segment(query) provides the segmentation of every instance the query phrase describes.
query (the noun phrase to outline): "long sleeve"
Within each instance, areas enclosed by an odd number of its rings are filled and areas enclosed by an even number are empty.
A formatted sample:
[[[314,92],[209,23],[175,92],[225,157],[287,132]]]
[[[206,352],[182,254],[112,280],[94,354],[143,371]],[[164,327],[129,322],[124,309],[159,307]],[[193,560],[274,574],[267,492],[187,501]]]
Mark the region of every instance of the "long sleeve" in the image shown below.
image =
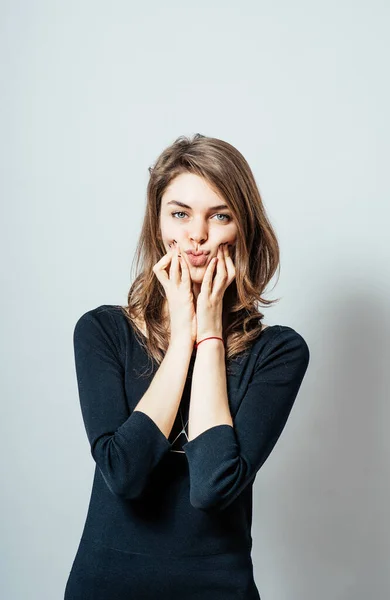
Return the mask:
[[[107,311],[89,311],[80,317],[75,326],[73,337],[75,363],[81,411],[93,458],[111,492],[115,495],[128,499],[136,498],[141,494],[147,483],[150,473],[170,448],[171,444],[157,425],[149,416],[140,411],[130,412],[127,404],[124,380],[124,367],[120,358],[119,344],[115,340],[115,321]]]
[[[182,446],[189,464],[190,480],[190,501],[194,507],[204,510],[222,510],[232,503],[249,483],[253,481],[258,471],[270,454],[283,430],[304,377],[309,361],[309,349],[303,337],[290,327],[284,326],[282,332],[269,342],[258,356],[252,377],[233,421],[233,427],[227,424],[217,425],[203,432]]]

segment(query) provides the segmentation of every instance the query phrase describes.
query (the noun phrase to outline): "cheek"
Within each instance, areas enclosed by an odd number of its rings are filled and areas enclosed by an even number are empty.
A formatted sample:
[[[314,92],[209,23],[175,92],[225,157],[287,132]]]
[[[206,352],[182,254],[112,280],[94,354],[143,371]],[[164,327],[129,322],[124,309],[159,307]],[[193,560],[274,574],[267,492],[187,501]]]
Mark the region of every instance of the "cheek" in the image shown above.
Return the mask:
[[[224,240],[222,241],[228,241],[228,246],[229,252],[233,253],[235,251],[236,245],[236,238],[233,236],[229,236]]]
[[[161,234],[164,240],[169,240],[176,235],[179,228],[178,227],[174,220],[163,219],[160,226]]]
[[[175,228],[169,225],[165,224],[163,224],[160,230],[161,238],[164,245],[168,248],[168,244],[170,244],[171,243],[173,239],[177,239],[177,236],[175,232]]]

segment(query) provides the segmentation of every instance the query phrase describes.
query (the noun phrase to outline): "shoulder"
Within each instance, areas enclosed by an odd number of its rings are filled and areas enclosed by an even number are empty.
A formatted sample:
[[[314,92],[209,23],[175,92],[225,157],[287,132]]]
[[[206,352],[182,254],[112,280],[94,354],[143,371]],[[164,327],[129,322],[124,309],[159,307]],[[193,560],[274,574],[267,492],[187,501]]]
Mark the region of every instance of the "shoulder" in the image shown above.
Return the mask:
[[[126,319],[121,306],[115,305],[104,304],[85,311],[77,320],[74,327],[73,338],[76,347],[82,344],[98,346],[100,345],[109,346],[116,353],[120,354],[122,343],[121,327],[123,327],[123,323]]]
[[[114,329],[117,325],[117,321],[123,313],[121,307],[117,305],[111,305],[105,304],[92,308],[85,312],[80,316],[78,318],[75,325],[75,330],[87,327],[89,327],[91,323],[107,329]]]
[[[309,352],[308,344],[302,334],[290,326],[277,324],[278,325],[270,325],[262,330],[256,343],[259,343],[259,341],[264,340],[263,346],[269,348],[279,344],[280,345],[290,344],[296,348],[300,348]]]
[[[306,371],[310,358],[310,352],[309,347],[303,335],[293,328],[286,325],[270,325],[261,332],[254,346],[256,353],[256,370],[262,370],[270,367],[276,370],[281,370],[286,373],[290,368],[301,373]]]

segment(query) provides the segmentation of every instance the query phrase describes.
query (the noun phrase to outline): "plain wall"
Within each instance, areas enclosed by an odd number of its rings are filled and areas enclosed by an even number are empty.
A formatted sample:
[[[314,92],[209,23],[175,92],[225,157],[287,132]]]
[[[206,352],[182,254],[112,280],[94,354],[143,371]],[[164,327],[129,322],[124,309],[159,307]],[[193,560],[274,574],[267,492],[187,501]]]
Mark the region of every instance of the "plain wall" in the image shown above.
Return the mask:
[[[389,132],[389,4],[381,1],[275,2],[164,2],[9,0],[0,3],[1,99],[1,359],[1,597],[10,600],[61,600],[86,517],[94,467],[79,407],[72,343],[73,328],[81,313],[102,304],[125,304],[130,283],[130,268],[144,213],[149,166],[178,135],[198,133],[224,139],[238,148],[250,163],[281,247],[280,282],[266,297],[282,299],[265,313],[265,323],[290,325],[305,337],[311,352],[310,365],[289,420],[277,446],[257,476],[254,489],[253,556],[255,579],[263,600],[384,600],[390,597],[389,379]]]

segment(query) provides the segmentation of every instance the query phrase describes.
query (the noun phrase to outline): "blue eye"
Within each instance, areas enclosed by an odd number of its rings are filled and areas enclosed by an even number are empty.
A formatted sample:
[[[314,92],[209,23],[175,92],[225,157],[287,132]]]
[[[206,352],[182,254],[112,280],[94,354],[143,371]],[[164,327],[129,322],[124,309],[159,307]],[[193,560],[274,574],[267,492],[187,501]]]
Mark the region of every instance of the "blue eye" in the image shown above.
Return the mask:
[[[227,217],[226,218],[229,222],[231,219],[232,218],[228,215],[221,213],[214,215],[217,216]],[[219,220],[221,219],[216,219]]]
[[[228,215],[221,213],[217,213],[217,214],[213,216],[221,216],[226,218],[222,220],[226,220],[227,223],[233,219]],[[176,211],[171,213],[172,216],[175,217],[175,215],[180,214],[188,214],[183,211]],[[222,219],[218,219],[216,220],[221,220]],[[181,219],[179,218],[179,220],[183,220]]]

